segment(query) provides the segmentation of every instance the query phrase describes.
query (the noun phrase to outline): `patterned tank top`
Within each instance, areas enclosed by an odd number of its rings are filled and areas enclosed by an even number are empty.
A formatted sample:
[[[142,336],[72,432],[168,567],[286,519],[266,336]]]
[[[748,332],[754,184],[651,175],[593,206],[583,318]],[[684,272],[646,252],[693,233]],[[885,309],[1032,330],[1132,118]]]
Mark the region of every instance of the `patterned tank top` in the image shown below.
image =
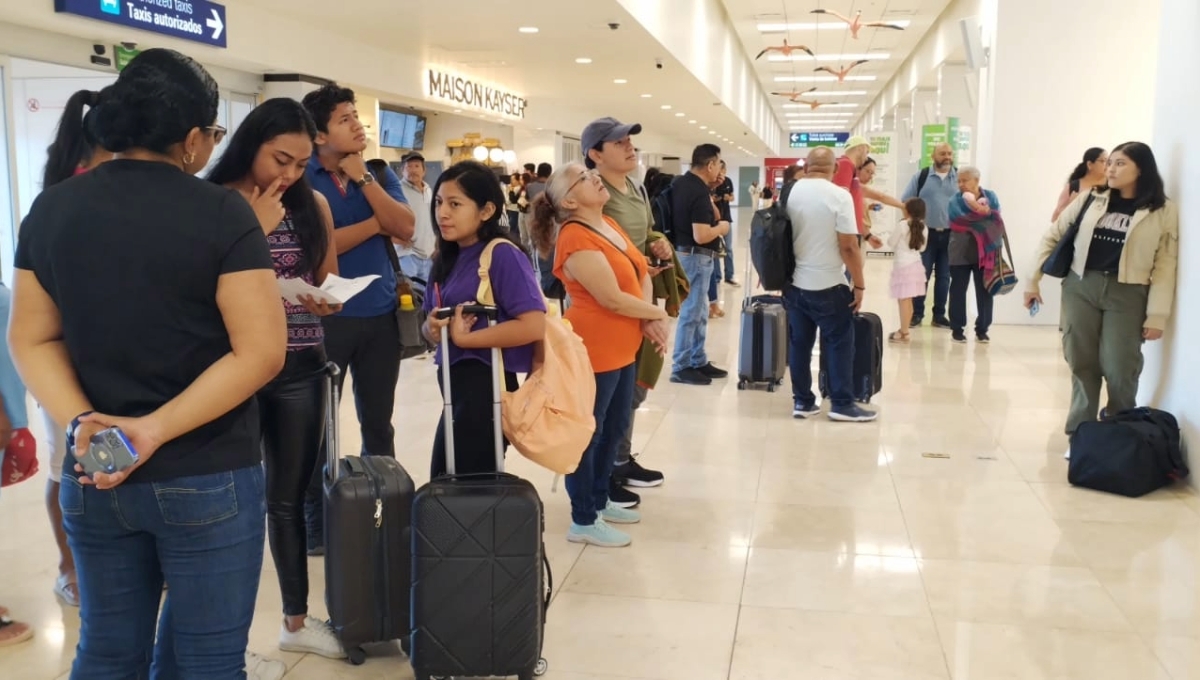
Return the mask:
[[[287,278],[300,278],[311,285],[315,285],[312,271],[300,272],[299,269],[304,262],[299,239],[289,213],[277,228],[267,236],[276,276]],[[296,351],[320,345],[323,341],[323,328],[319,317],[310,313],[304,306],[291,304],[283,299],[287,317],[288,351]]]

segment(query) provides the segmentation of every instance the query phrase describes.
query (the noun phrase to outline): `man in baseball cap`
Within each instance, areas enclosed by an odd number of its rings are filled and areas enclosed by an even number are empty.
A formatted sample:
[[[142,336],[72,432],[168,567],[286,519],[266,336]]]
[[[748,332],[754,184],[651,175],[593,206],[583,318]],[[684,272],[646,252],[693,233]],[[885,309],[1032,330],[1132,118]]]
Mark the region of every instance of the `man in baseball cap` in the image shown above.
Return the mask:
[[[862,185],[858,178],[859,169],[867,159],[871,150],[869,141],[861,135],[854,135],[847,140],[842,157],[838,158],[833,183],[850,192],[855,208],[856,225],[861,238],[868,240],[873,248],[882,248],[882,241],[867,231],[864,222],[866,198],[897,208],[903,212],[903,204],[897,199]]]
[[[652,260],[670,262],[674,254],[669,242],[664,237],[652,241],[649,237],[653,222],[653,215],[644,190],[635,179],[638,166],[638,155],[631,137],[643,131],[641,124],[624,124],[610,116],[595,120],[586,126],[581,136],[585,166],[599,173],[611,197],[602,212],[621,226],[637,248]],[[663,473],[642,467],[632,455],[633,417],[629,428],[618,448],[609,495],[612,502],[623,507],[634,507],[640,502],[640,497],[625,486],[643,488],[660,486],[664,479]],[[633,401],[634,415],[647,395],[646,387],[636,386]]]

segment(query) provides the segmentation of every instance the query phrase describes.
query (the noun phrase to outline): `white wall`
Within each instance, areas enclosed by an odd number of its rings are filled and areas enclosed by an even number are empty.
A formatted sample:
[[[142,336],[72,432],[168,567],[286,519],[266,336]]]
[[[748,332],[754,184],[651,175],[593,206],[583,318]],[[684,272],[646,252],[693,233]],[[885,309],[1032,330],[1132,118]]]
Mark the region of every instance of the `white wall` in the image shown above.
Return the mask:
[[[1025,277],[1038,264],[1030,261],[1069,173],[1089,146],[1113,147],[1128,140],[1152,141],[1156,84],[1153,75],[1158,70],[1159,0],[1145,0],[1132,12],[1127,0],[1091,0],[1084,11],[1075,3],[1034,0],[988,0],[995,3],[994,26],[985,26],[985,42],[992,45],[991,60],[980,95],[980,124],[976,133],[978,161],[985,185],[997,192],[1012,242],[1018,275]],[[1041,288],[1046,303],[1038,317],[1031,319],[1018,294],[996,299],[995,323],[1055,325],[1059,319],[1060,285],[1049,278]],[[1166,84],[1169,89],[1188,87],[1191,77]],[[1074,65],[1064,69],[1053,64]]]
[[[556,166],[559,162],[558,155],[558,134],[552,130],[541,130],[515,129],[514,134],[514,149],[517,155],[516,163],[513,171],[520,170],[525,163],[535,163],[548,162]]]
[[[1194,446],[1200,443],[1200,402],[1195,393],[1200,380],[1200,364],[1194,357],[1195,338],[1200,337],[1200,306],[1195,303],[1200,294],[1200,271],[1194,265],[1200,258],[1200,216],[1195,199],[1196,187],[1200,186],[1200,168],[1195,149],[1195,112],[1200,109],[1200,91],[1190,85],[1200,64],[1200,46],[1189,34],[1200,22],[1200,5],[1194,0],[1162,0],[1161,37],[1158,48],[1157,92],[1154,103],[1156,113],[1153,145],[1160,168],[1166,179],[1168,196],[1180,203],[1180,265],[1174,316],[1162,342],[1148,344],[1145,349],[1146,363],[1138,402],[1152,404],[1172,412],[1179,418],[1185,439]],[[1200,465],[1193,455],[1192,467]]]

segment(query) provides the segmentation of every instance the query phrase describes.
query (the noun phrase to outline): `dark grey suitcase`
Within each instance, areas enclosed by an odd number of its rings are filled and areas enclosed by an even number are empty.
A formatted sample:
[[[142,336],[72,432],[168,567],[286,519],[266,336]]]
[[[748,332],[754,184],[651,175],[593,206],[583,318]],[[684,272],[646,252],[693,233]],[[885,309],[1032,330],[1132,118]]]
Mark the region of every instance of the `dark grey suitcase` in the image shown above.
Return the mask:
[[[350,663],[357,665],[365,661],[364,644],[400,640],[405,653],[409,651],[409,622],[411,570],[411,516],[414,488],[411,478],[394,458],[379,456],[341,458],[339,452],[337,366],[329,362],[326,423],[326,461],[324,481],[324,512],[326,547],[326,601],[332,628],[346,650]]]
[[[446,476],[432,480],[417,491],[413,508],[412,652],[411,661],[417,680],[439,677],[515,677],[525,680],[544,674],[548,665],[541,656],[546,612],[550,595],[550,572],[543,545],[543,505],[535,488],[527,481],[504,472],[504,445],[500,416],[501,381],[499,351],[493,350],[493,411],[497,474],[455,475],[451,382],[448,358],[449,331],[442,334]],[[490,323],[495,323],[495,307],[473,306],[467,312],[488,317]]]
[[[788,332],[787,315],[781,297],[769,295],[746,297],[741,311],[738,370],[739,380],[737,386],[740,391],[751,385],[766,383],[768,392],[774,392],[777,386],[782,385],[788,366]]]

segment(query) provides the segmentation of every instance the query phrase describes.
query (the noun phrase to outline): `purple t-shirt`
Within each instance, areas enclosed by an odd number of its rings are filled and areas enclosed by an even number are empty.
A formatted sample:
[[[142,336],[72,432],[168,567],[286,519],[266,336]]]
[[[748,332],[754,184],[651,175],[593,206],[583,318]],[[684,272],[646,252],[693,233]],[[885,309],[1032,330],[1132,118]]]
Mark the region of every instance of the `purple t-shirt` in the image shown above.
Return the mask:
[[[495,304],[499,309],[498,324],[532,311],[546,311],[545,301],[530,262],[526,255],[516,248],[502,244],[494,248],[489,272]],[[428,313],[437,307],[451,307],[464,303],[475,301],[480,282],[478,273],[480,258],[486,243],[480,242],[461,249],[453,269],[442,284],[430,284],[424,303],[424,309]],[[527,373],[532,369],[533,344],[503,350],[504,367],[508,372]],[[476,359],[490,365],[491,349],[460,349],[450,342],[451,365],[465,359]],[[478,318],[472,330],[478,330],[487,326],[487,319]],[[435,363],[441,365],[441,351],[440,346],[435,355]]]

